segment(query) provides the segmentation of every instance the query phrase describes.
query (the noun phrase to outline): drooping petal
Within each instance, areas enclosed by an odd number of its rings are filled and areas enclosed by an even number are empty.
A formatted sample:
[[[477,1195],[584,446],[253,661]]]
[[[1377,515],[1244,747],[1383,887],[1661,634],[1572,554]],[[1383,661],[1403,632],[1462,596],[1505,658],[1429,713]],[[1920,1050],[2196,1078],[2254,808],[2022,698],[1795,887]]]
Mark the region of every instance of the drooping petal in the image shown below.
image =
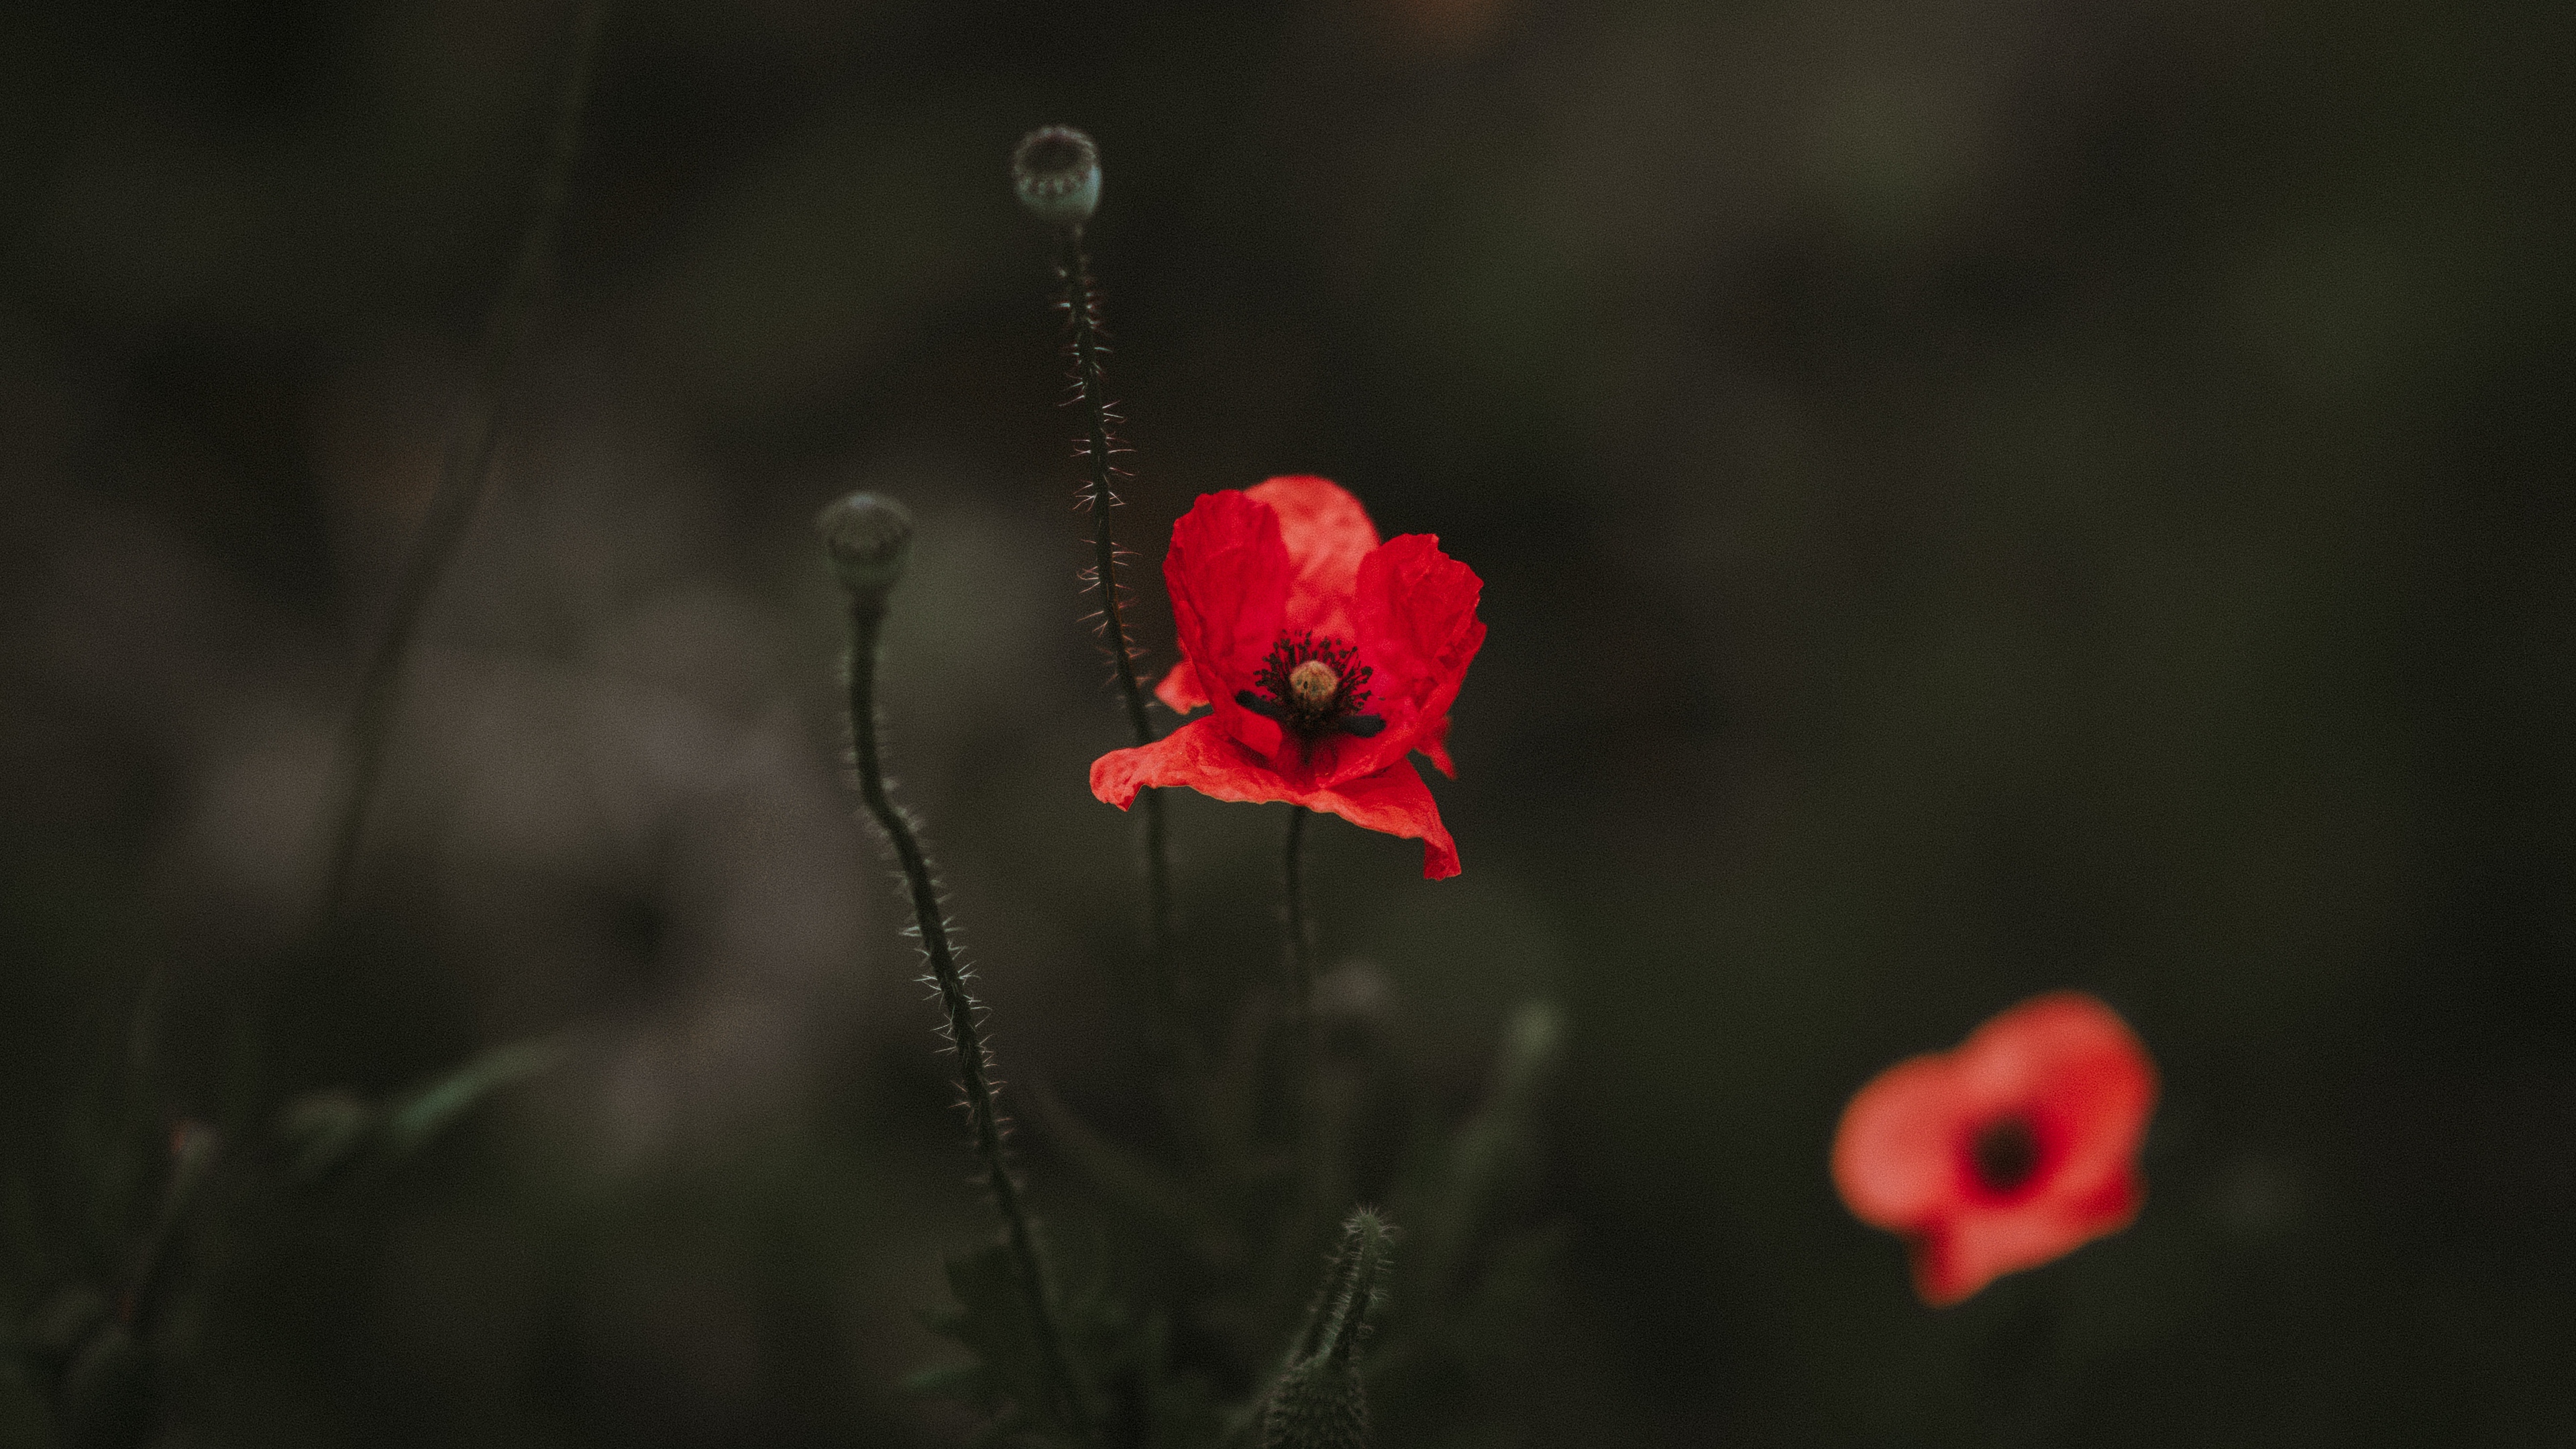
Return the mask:
[[[1141,789],[1174,786],[1190,788],[1220,800],[1257,803],[1287,798],[1283,779],[1260,757],[1226,731],[1221,720],[1212,715],[1188,722],[1154,744],[1111,751],[1095,760],[1090,772],[1090,786],[1097,799],[1127,810]]]
[[[1447,746],[1451,723],[1450,716],[1444,712],[1436,722],[1423,731],[1415,746],[1446,778],[1455,779],[1457,772]]]
[[[1352,635],[1351,605],[1362,560],[1380,544],[1379,532],[1356,497],[1326,478],[1304,475],[1275,477],[1246,491],[1247,496],[1274,509],[1294,572],[1284,613],[1285,628],[1347,639]]]
[[[1186,657],[1173,666],[1154,691],[1157,700],[1175,713],[1186,714],[1208,705],[1210,701],[1200,681],[1195,667]]]
[[[1424,841],[1424,875],[1431,880],[1457,875],[1461,869],[1454,841],[1441,820],[1435,800],[1409,760],[1372,775],[1321,788],[1306,787],[1290,780],[1225,730],[1216,715],[1189,722],[1156,744],[1110,752],[1094,762],[1089,780],[1095,797],[1125,810],[1143,788],[1182,786],[1220,800],[1248,803],[1285,802],[1335,814],[1363,828]]]
[[[1312,792],[1298,803],[1329,812],[1368,829],[1424,841],[1424,878],[1436,880],[1457,876],[1462,869],[1455,845],[1439,814],[1437,803],[1412,762],[1399,757],[1391,766],[1376,773]]]
[[[2071,1198],[2052,1191],[2012,1210],[1957,1215],[1915,1235],[1911,1247],[1911,1261],[1918,1294],[1929,1304],[1941,1308],[1967,1299],[2002,1275],[2041,1266],[2092,1240],[2120,1231],[2133,1221],[2143,1200],[2143,1183],[2132,1169],[2090,1196]]]
[[[1202,690],[1227,732],[1266,757],[1278,751],[1279,725],[1241,706],[1236,697],[1250,686],[1261,662],[1278,638],[1292,571],[1275,510],[1235,490],[1202,495],[1176,524],[1164,566],[1181,652],[1193,667]]]
[[[1343,751],[1331,779],[1376,773],[1414,749],[1432,726],[1446,717],[1486,631],[1475,615],[1482,583],[1470,568],[1443,553],[1431,535],[1405,535],[1389,541],[1363,559],[1352,609],[1361,658],[1372,667],[1370,712],[1385,719],[1385,728],[1362,748]]]

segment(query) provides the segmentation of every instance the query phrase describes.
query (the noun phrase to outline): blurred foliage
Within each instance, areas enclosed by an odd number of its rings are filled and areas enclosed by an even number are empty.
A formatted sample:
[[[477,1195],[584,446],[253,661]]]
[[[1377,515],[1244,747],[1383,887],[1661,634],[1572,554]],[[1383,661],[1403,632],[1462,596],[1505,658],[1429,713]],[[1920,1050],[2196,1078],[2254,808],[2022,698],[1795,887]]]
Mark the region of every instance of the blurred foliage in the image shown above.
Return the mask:
[[[1319,830],[1311,884],[1329,952],[1382,984],[1351,1072],[1356,1162],[1409,1233],[1369,1372],[1381,1443],[2563,1443],[2576,1429],[2563,1349],[2576,1332],[2576,888],[2569,297],[2564,8],[2545,5],[1397,0],[1222,7],[622,6],[498,483],[426,625],[350,930],[303,943],[330,745],[521,212],[568,5],[107,2],[0,15],[0,1111],[0,1205],[46,1245],[0,1287],[22,1339],[62,1283],[117,1284],[166,1197],[176,1122],[230,1123],[231,1002],[263,971],[290,982],[277,1087],[376,1107],[513,1040],[567,1049],[402,1167],[321,1194],[216,1192],[221,1238],[189,1244],[191,1421],[204,1442],[639,1446],[959,1443],[975,1423],[896,1387],[956,1351],[912,1317],[982,1231],[906,952],[835,773],[833,588],[803,529],[820,500],[864,484],[914,503],[924,539],[887,665],[894,752],[982,955],[1035,1184],[1068,1259],[1189,1277],[1191,1246],[1082,1241],[1113,1176],[1039,1101],[1149,1164],[1177,1160],[1141,1062],[1127,824],[1081,788],[1122,727],[1085,633],[1044,249],[1011,202],[1001,160],[1029,125],[1071,120],[1102,140],[1107,198],[1094,234],[1139,477],[1126,513],[1145,644],[1169,660],[1154,559],[1195,493],[1310,469],[1353,486],[1388,532],[1433,531],[1485,578],[1490,640],[1461,699],[1444,806],[1467,874],[1426,885],[1397,843]],[[2168,1082],[2136,1228],[1938,1315],[1911,1299],[1897,1246],[1843,1215],[1823,1171],[1834,1112],[1869,1073],[2051,986],[2095,990],[2138,1026]],[[1186,799],[1172,813],[1181,909],[1208,1004],[1270,979],[1275,818]],[[1563,1086],[1510,1141],[1480,1135],[1507,1020],[1529,999],[1563,1001]],[[1424,1236],[1489,1151],[1538,1172],[1458,1277]],[[1253,1309],[1130,1340],[1257,1378]],[[150,1090],[100,1085],[147,977],[165,982]],[[1414,1292],[1535,1323],[1406,1347]],[[58,1358],[0,1369],[0,1435],[25,1440]],[[1402,1406],[1472,1367],[1487,1411],[1472,1432]],[[1273,1287],[1292,1318],[1321,1260],[1317,1242]]]
[[[412,1091],[378,1104],[340,1088],[307,1094],[280,1111],[272,1134],[283,1156],[246,1154],[205,1123],[183,1119],[162,1132],[156,1091],[159,994],[150,980],[138,1004],[124,1081],[74,1112],[67,1152],[48,1172],[23,1169],[11,1178],[5,1264],[0,1264],[0,1304],[8,1330],[0,1339],[0,1410],[12,1444],[109,1449],[192,1441],[203,1402],[222,1389],[197,1380],[209,1279],[248,1197],[330,1185],[363,1163],[386,1168],[418,1153],[491,1095],[558,1062],[561,1049],[546,1043],[518,1043],[495,1049]]]

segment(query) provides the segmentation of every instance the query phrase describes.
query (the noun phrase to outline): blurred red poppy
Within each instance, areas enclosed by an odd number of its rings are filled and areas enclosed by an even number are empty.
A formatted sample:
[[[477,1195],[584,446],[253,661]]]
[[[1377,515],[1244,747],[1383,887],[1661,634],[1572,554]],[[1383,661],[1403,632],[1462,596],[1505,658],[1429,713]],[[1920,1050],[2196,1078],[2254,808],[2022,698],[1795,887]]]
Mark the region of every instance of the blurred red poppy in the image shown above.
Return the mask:
[[[1430,534],[1384,540],[1353,495],[1322,477],[1274,477],[1253,489],[1203,495],[1175,527],[1165,567],[1183,659],[1156,689],[1162,703],[1184,713],[1212,703],[1214,712],[1150,746],[1115,751],[1096,760],[1090,775],[1095,796],[1124,809],[1142,787],[1185,786],[1225,801],[1283,801],[1334,814],[1366,828],[1424,841],[1426,878],[1447,878],[1460,872],[1456,848],[1408,752],[1420,749],[1445,774],[1455,774],[1446,749],[1449,709],[1486,631],[1475,614],[1482,583],[1469,568],[1443,554]]]
[[[2136,1159],[2159,1088],[2156,1067],[2125,1021],[2092,995],[2065,990],[2031,999],[1988,1020],[1954,1051],[1917,1056],[1887,1069],[1853,1096],[1842,1117],[1831,1154],[1834,1180],[1847,1206],[1859,1219],[1903,1236],[1909,1243],[1917,1292],[1934,1307],[1961,1302],[2003,1274],[2037,1266],[2130,1224],[2142,1203],[2144,1184]]]

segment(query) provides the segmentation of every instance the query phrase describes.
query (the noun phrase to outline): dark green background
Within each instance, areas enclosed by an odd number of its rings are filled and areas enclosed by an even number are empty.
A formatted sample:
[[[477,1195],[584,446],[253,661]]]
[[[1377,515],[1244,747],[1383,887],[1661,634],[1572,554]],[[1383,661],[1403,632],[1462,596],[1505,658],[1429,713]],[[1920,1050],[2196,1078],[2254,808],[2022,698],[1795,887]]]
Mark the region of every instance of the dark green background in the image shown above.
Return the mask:
[[[1483,575],[1490,638],[1456,711],[1458,881],[1419,881],[1415,847],[1331,825],[1315,841],[1327,949],[1381,964],[1428,1079],[1462,1100],[1509,1005],[1555,993],[1575,1027],[1541,1204],[1574,1230],[1563,1289],[1521,1346],[1489,1444],[2564,1444],[2576,1439],[2576,865],[2568,783],[2576,703],[2564,13],[2553,5],[1877,0],[1685,5],[1359,0],[1291,7],[663,2],[614,14],[558,275],[495,488],[430,623],[368,861],[359,946],[298,977],[288,1078],[392,1090],[491,1042],[569,1027],[577,1060],[390,1181],[243,1225],[206,1327],[209,1442],[620,1446],[945,1442],[961,1427],[889,1387],[943,1351],[907,1314],[938,1297],[937,1256],[983,1234],[898,921],[833,773],[836,605],[805,520],[853,485],[905,496],[924,526],[889,665],[892,744],[982,962],[1006,1068],[1121,1124],[1138,1116],[1127,832],[1082,780],[1124,729],[1088,638],[1042,237],[1010,202],[1001,160],[1032,124],[1086,125],[1107,154],[1096,247],[1139,475],[1122,522],[1154,662],[1170,662],[1161,539],[1195,493],[1315,470],[1357,490],[1389,532],[1430,531]],[[0,28],[0,1167],[60,1188],[68,1106],[116,1055],[139,981],[169,975],[171,1109],[217,1110],[225,1001],[297,940],[336,727],[521,216],[570,6],[416,0],[395,4],[25,4]],[[1844,1215],[1823,1172],[1835,1112],[1866,1075],[2043,988],[2093,989],[2133,1021],[2166,1075],[2137,1227],[1946,1313],[1911,1298],[1897,1245]],[[1174,810],[1187,917],[1202,970],[1266,971],[1278,813],[1189,800]]]

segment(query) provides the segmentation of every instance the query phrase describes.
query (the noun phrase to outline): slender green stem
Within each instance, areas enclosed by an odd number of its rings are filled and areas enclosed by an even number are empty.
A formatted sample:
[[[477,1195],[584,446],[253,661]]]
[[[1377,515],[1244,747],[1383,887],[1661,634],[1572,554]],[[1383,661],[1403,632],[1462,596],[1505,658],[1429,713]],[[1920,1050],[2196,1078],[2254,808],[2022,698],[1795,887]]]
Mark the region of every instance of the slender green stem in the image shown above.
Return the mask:
[[[1303,866],[1304,833],[1311,811],[1301,806],[1292,806],[1284,855],[1285,931],[1291,994],[1290,1015],[1301,1037],[1312,1029],[1314,979],[1312,929],[1306,900]]]
[[[849,708],[858,782],[864,802],[897,855],[924,951],[945,1011],[970,1120],[971,1136],[998,1211],[1053,1387],[1066,1421],[1087,1434],[1090,1426],[1088,1407],[1075,1384],[1022,1192],[1007,1163],[1002,1125],[975,1004],[956,960],[930,866],[906,814],[890,800],[884,778],[874,704],[874,676],[885,612],[883,594],[853,594],[853,641],[849,672]]]
[[[1105,639],[1116,668],[1121,694],[1137,746],[1151,745],[1156,738],[1124,617],[1124,604],[1116,578],[1118,556],[1112,525],[1115,496],[1113,455],[1126,449],[1112,436],[1113,417],[1106,402],[1099,338],[1099,290],[1090,272],[1079,223],[1061,229],[1063,255],[1058,263],[1071,333],[1076,391],[1085,413],[1083,448],[1091,473],[1086,501],[1094,516],[1094,572],[1101,595]],[[1177,984],[1171,959],[1169,870],[1160,791],[1148,789],[1142,798],[1148,882],[1148,937],[1157,994],[1167,1014],[1177,1008]]]
[[[1283,855],[1285,952],[1289,980],[1287,1082],[1291,1137],[1300,1166],[1301,1198],[1308,1212],[1332,1212],[1333,1164],[1331,1160],[1329,1110],[1322,1088],[1323,1053],[1314,1000],[1315,981],[1313,928],[1306,897],[1303,863],[1305,829],[1312,812],[1301,806],[1293,806]]]
[[[584,0],[527,222],[512,268],[487,320],[470,389],[461,402],[450,433],[437,489],[394,590],[386,624],[364,666],[356,702],[343,734],[343,773],[334,809],[331,852],[319,916],[327,926],[346,909],[370,805],[379,782],[405,660],[430,597],[453,560],[485,488],[500,432],[500,414],[559,227],[610,0]]]

